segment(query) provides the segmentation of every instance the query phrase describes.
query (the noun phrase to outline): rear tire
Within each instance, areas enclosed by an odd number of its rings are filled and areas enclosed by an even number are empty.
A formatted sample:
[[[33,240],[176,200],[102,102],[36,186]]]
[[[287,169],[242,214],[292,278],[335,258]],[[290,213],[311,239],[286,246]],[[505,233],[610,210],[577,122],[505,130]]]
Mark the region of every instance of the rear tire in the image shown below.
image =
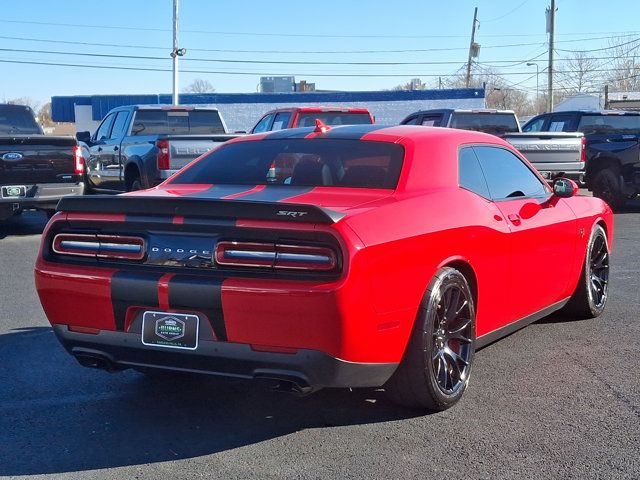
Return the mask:
[[[582,270],[578,284],[569,302],[564,309],[566,313],[579,319],[595,318],[603,312],[608,298],[609,256],[607,237],[605,231],[601,225],[595,225],[588,243]]]
[[[130,176],[127,182],[127,192],[142,190],[143,188],[139,173],[136,171]]]
[[[593,195],[605,201],[615,210],[622,208],[626,202],[627,198],[622,191],[621,188],[618,169],[614,167],[609,167],[598,171],[593,178],[592,187]]]
[[[402,361],[397,370],[385,386],[388,395],[395,402],[405,407],[441,411],[449,408],[459,401],[468,384],[475,347],[475,305],[468,283],[464,275],[454,268],[444,267],[438,271],[430,283],[423,297],[412,333]]]

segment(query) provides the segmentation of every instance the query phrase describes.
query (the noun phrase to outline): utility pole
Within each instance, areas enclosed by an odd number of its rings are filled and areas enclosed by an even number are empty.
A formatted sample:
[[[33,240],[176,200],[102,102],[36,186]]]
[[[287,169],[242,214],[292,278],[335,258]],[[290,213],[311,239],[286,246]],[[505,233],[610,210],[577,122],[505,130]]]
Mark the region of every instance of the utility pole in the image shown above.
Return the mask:
[[[471,37],[468,59],[466,74],[466,79],[465,84],[468,89],[470,85],[471,73],[471,65],[474,48],[475,33],[477,20],[477,14],[478,8],[475,6]]]
[[[178,67],[178,57],[184,55],[184,52],[179,49],[178,42],[179,15],[178,11],[179,7],[179,0],[173,0],[173,49],[171,53],[171,56],[173,60],[173,105],[179,105],[179,84],[178,80],[179,76]]]
[[[548,77],[548,95],[547,112],[552,112],[554,104],[553,89],[553,73],[554,51],[555,18],[556,7],[555,6],[555,0],[551,0],[551,6],[547,10],[547,31],[549,34],[549,46]]]

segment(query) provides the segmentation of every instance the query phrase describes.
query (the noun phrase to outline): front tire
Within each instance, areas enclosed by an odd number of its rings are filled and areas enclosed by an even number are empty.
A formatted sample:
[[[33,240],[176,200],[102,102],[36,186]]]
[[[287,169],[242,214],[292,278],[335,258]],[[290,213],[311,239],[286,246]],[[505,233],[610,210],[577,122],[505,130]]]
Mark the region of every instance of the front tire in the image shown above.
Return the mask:
[[[475,304],[467,281],[463,274],[454,268],[444,267],[438,271],[430,283],[423,297],[409,343],[402,361],[397,370],[384,387],[393,401],[405,407],[441,411],[449,408],[459,401],[468,384],[475,348]]]
[[[596,318],[604,311],[608,297],[609,265],[609,252],[606,232],[601,225],[596,225],[593,229],[588,243],[582,270],[577,287],[565,309],[567,313],[580,319]]]

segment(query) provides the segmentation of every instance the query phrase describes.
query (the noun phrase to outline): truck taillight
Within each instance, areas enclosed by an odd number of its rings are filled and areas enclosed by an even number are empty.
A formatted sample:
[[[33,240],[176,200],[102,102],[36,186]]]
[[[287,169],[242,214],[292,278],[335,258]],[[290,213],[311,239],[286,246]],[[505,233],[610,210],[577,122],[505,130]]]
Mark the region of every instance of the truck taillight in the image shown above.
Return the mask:
[[[337,258],[333,249],[327,247],[299,245],[222,241],[217,244],[214,255],[216,263],[223,266],[302,270],[313,271],[330,271],[335,270],[337,263]]]
[[[170,170],[170,145],[168,140],[159,140],[155,142],[158,149],[157,166],[159,170]]]
[[[82,149],[79,145],[73,146],[74,168],[74,174],[78,175],[82,175],[84,172],[85,164],[85,160],[82,153]]]
[[[586,137],[582,137],[581,140],[581,149],[580,160],[582,163],[586,163]]]
[[[56,235],[53,240],[52,248],[55,253],[61,255],[65,255],[109,259],[142,260],[146,253],[146,247],[144,239],[140,237],[94,234],[72,234],[62,233]]]

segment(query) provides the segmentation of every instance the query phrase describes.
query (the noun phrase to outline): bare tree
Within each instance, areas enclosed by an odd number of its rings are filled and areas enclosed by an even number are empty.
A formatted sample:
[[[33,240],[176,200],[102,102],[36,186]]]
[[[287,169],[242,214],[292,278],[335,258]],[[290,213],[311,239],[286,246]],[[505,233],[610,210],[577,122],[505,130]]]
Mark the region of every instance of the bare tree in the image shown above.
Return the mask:
[[[412,78],[409,82],[402,84],[396,86],[391,89],[394,91],[403,91],[424,90],[428,88],[428,87],[421,79],[417,78]]]
[[[600,65],[599,61],[585,52],[581,51],[577,51],[564,63],[563,67],[558,70],[559,79],[565,91],[572,93],[576,93],[588,91],[592,91],[599,88],[599,83],[601,83],[601,75],[599,71]]]
[[[211,93],[215,92],[215,88],[213,86],[209,81],[202,79],[196,79],[185,88],[183,90],[184,93]]]
[[[608,51],[610,56],[613,60],[604,64],[609,72],[605,78],[612,91],[640,91],[640,62],[637,55],[640,48],[640,39],[633,41],[628,41],[628,37],[623,37],[610,40],[611,50]]]
[[[471,88],[485,88],[485,103],[488,108],[505,109],[514,110],[518,116],[529,115],[535,113],[535,106],[526,91],[516,88],[511,87],[504,77],[494,70],[486,68],[481,73],[472,76],[470,84]],[[464,88],[466,84],[466,80],[464,75],[461,73],[446,81],[446,86],[450,88]]]
[[[52,120],[51,106],[51,102],[46,102],[37,112],[37,116],[38,120],[42,126],[47,127],[53,126],[55,124]]]

